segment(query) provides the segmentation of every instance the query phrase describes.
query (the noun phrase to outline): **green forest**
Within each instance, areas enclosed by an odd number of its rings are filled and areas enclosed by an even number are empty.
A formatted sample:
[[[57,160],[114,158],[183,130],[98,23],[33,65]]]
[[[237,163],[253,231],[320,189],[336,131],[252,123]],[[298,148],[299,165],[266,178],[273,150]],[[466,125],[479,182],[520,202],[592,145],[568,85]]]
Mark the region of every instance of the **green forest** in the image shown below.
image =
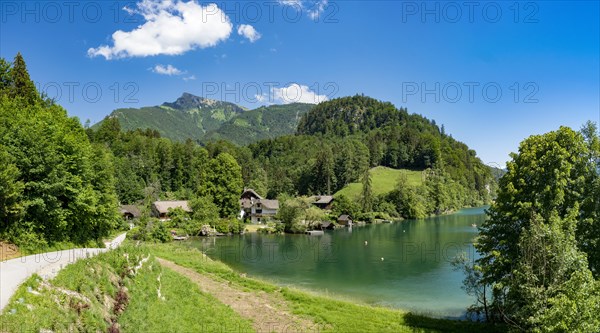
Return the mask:
[[[1,157],[6,167],[3,172],[3,224],[0,231],[6,240],[35,248],[58,242],[84,243],[97,241],[122,225],[116,209],[119,204],[139,204],[148,212],[151,203],[158,199],[189,200],[215,212],[198,218],[212,225],[221,224],[224,231],[240,230],[233,219],[239,211],[238,197],[243,188],[252,188],[268,198],[332,194],[355,182],[370,183],[368,170],[377,166],[423,171],[423,180],[418,186],[401,177],[393,180],[393,191],[379,195],[373,194],[370,186],[363,187],[360,203],[338,196],[335,212],[349,213],[368,221],[376,216],[416,218],[453,211],[462,207],[488,203],[494,195],[495,181],[491,172],[466,145],[455,140],[433,121],[368,97],[358,95],[325,102],[306,111],[303,104],[292,105],[279,111],[276,106],[247,112],[247,116],[235,120],[246,119],[250,124],[257,116],[265,124],[264,114],[274,110],[274,117],[282,117],[291,110],[300,117],[296,134],[258,141],[243,147],[225,140],[210,141],[203,144],[191,138],[176,141],[163,137],[157,129],[122,130],[120,118],[112,114],[94,127],[82,127],[78,119],[68,117],[66,110],[40,95],[31,81],[24,61],[19,53],[12,64],[2,59],[2,133]],[[207,100],[185,93],[177,102],[163,104],[169,111],[186,110]],[[226,136],[234,142],[236,132],[245,137],[245,132],[233,130]],[[238,110],[227,103],[226,110]]]

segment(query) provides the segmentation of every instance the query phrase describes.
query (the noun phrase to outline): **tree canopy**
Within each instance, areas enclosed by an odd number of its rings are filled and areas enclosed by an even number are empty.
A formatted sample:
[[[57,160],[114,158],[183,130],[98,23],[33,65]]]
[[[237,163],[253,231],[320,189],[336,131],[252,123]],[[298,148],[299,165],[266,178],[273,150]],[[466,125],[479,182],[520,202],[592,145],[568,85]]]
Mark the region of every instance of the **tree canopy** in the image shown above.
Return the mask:
[[[69,117],[64,109],[43,99],[31,81],[22,57],[18,53],[13,64],[8,66],[6,60],[2,60],[0,103],[0,157],[6,167],[0,174],[0,180],[3,184],[0,212],[2,219],[0,230],[2,237],[27,247],[32,247],[62,241],[81,243],[100,239],[113,229],[117,220],[117,198],[115,194],[111,154],[103,148],[92,145],[78,119]]]
[[[600,321],[596,315],[600,309],[600,286],[593,276],[598,274],[598,225],[597,184],[599,166],[598,162],[597,135],[592,125],[588,123],[586,136],[567,127],[542,135],[531,136],[522,142],[517,153],[507,165],[507,173],[501,178],[497,199],[488,212],[489,218],[481,228],[481,233],[475,248],[482,254],[476,265],[481,272],[481,279],[478,283],[491,286],[492,296],[490,319],[501,319],[520,329],[530,331],[599,331]]]

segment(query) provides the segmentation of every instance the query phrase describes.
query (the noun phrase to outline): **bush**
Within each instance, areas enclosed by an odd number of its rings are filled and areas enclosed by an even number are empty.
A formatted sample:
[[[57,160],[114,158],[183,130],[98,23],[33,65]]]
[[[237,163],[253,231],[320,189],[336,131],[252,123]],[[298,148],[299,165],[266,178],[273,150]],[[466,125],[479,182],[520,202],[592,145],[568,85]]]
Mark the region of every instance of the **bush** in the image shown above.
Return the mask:
[[[308,227],[304,224],[298,223],[294,223],[291,227],[290,231],[293,233],[302,233],[306,232],[307,228]]]
[[[244,229],[245,228],[244,223],[236,218],[230,218],[229,220],[228,218],[229,224],[229,231],[232,233],[241,233]]]
[[[146,228],[144,227],[136,226],[128,232],[128,237],[134,240],[136,240],[145,241],[147,238]]]
[[[261,228],[256,231],[260,233],[271,234],[277,234],[284,233],[285,227],[284,223],[271,221],[267,222],[267,226],[265,228]]]
[[[167,227],[164,223],[158,221],[155,223],[153,223],[152,230],[150,234],[151,240],[156,241],[158,241],[164,243],[171,241],[173,239]]]
[[[375,213],[360,213],[355,216],[354,215],[355,220],[370,223],[374,222],[375,218]]]
[[[19,246],[21,250],[27,253],[34,253],[49,246],[43,235],[41,235],[32,231],[23,231],[16,229],[15,231],[11,232],[6,238],[13,243]]]
[[[172,240],[172,237],[166,224],[156,219],[148,219],[146,224],[141,226],[137,226],[130,230],[128,234],[130,238],[134,240],[147,241],[156,241],[164,243]]]
[[[245,228],[245,227],[244,223],[236,218],[230,218],[228,219],[219,219],[215,222],[213,223],[213,227],[220,233],[241,233]]]
[[[219,219],[215,222],[213,223],[213,227],[215,228],[217,232],[222,233],[229,233],[230,228],[229,225],[229,221],[225,219]]]
[[[391,217],[398,217],[398,213],[395,206],[392,202],[381,200],[383,201],[380,201],[376,208],[378,212],[384,213],[390,216]]]

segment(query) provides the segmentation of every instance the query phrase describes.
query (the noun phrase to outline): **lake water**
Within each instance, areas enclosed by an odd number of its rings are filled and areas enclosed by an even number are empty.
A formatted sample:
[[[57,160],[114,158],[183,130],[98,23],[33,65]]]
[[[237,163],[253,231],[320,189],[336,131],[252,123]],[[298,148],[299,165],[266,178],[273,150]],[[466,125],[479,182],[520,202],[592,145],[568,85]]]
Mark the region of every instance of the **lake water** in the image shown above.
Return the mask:
[[[238,271],[249,275],[269,280],[281,285],[288,285],[358,300],[371,304],[388,306],[436,316],[451,317],[461,317],[473,300],[461,289],[463,273],[452,269],[450,262],[459,252],[466,252],[472,259],[475,255],[472,243],[478,232],[472,225],[481,225],[485,218],[484,207],[462,210],[454,214],[421,220],[408,220],[387,224],[377,224],[325,232],[323,236],[293,235],[271,235],[249,234],[239,236],[216,238],[206,238],[189,243],[199,247],[211,257],[226,263]]]

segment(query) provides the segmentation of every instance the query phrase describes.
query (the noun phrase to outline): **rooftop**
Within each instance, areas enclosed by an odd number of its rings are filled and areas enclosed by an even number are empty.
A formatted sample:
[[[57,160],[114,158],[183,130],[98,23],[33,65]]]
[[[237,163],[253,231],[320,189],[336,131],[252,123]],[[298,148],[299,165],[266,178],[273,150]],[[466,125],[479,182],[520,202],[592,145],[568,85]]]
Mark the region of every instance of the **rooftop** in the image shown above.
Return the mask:
[[[191,212],[192,210],[190,209],[188,201],[157,201],[153,203],[153,204],[156,209],[159,213],[164,213],[166,214],[170,208],[174,209],[175,208],[181,208],[185,211],[187,212]]]

